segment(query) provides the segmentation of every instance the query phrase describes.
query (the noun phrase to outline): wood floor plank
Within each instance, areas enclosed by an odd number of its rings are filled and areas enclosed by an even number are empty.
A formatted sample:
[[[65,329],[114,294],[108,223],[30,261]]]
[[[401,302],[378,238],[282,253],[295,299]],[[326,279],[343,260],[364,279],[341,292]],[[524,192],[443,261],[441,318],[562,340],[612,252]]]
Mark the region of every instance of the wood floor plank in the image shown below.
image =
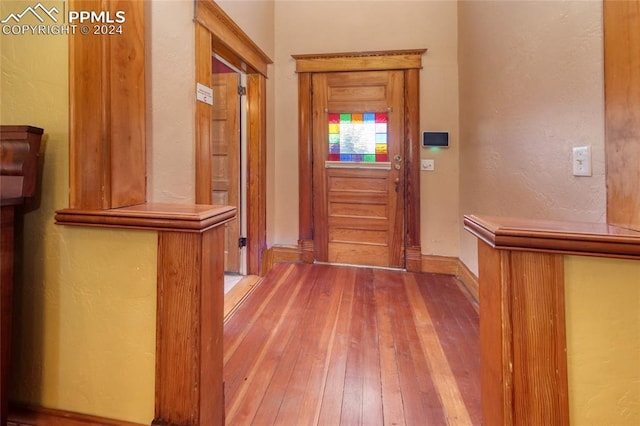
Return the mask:
[[[364,424],[362,420],[364,372],[363,355],[364,323],[365,319],[364,304],[367,281],[371,279],[371,270],[365,269],[358,269],[356,276],[355,301],[353,305],[350,339],[347,355],[347,363],[344,388],[341,420],[340,425],[355,425]]]
[[[395,333],[393,319],[389,313],[394,311],[394,305],[392,304],[391,295],[393,289],[383,286],[379,286],[376,293],[376,307],[378,327],[378,345],[380,356],[383,414],[383,423],[386,425],[406,425],[405,420],[403,402],[400,381],[400,375],[396,353],[396,348],[394,335]]]
[[[285,396],[290,378],[300,351],[294,349],[299,348],[299,331],[300,323],[303,319],[306,308],[315,295],[315,283],[308,267],[309,273],[298,277],[301,291],[296,294],[292,308],[288,310],[282,323],[288,326],[282,328],[279,335],[274,340],[274,347],[267,361],[269,365],[262,365],[261,369],[268,368],[272,372],[271,379],[261,398],[259,394],[252,400],[244,403],[255,407],[256,399],[259,404],[255,410],[255,416],[261,424],[275,424],[281,406]]]
[[[255,294],[242,303],[237,309],[238,311],[236,317],[243,317],[245,322],[232,321],[225,325],[224,330],[224,362],[226,363],[234,355],[237,348],[251,328],[252,324],[257,321],[272,300],[277,291],[286,291],[285,284],[288,283],[287,278],[294,272],[294,265],[283,265],[281,264],[274,268],[270,277],[270,285],[260,285],[254,290]],[[283,301],[285,298],[278,298],[274,301]]]
[[[257,358],[264,345],[267,344],[270,331],[281,319],[281,313],[289,302],[289,295],[291,295],[291,284],[296,284],[294,272],[302,273],[294,268],[282,268],[274,274],[274,285],[265,287],[259,286],[249,306],[256,307],[252,310],[245,310],[242,316],[242,308],[233,318],[244,317],[242,324],[235,323],[225,324],[224,351],[225,368],[223,370],[223,374],[225,389],[226,403],[236,400],[235,395],[243,389],[247,374],[258,360]],[[260,296],[265,296],[261,303],[255,303]]]
[[[394,327],[393,331],[393,335],[396,363],[398,371],[403,405],[405,424],[412,425],[418,424],[417,418],[420,418],[424,424],[424,420],[420,391],[417,380],[417,375],[419,372],[414,370],[414,365],[411,354],[409,337],[407,331],[406,317],[403,314],[408,311],[394,309],[395,306],[401,306],[407,303],[406,298],[403,297],[403,289],[402,282],[393,279],[399,275],[389,275],[390,271],[377,271],[377,274],[384,276],[384,286],[389,293],[389,296],[391,309],[384,313],[390,316],[390,320]],[[413,324],[412,319],[409,323]]]
[[[478,313],[472,305],[464,303],[465,295],[461,294],[456,284],[442,276],[435,275],[430,277],[418,276],[421,292],[428,310],[431,314],[434,326],[457,383],[473,424],[479,424],[481,420],[481,407],[477,397],[480,393],[480,384],[473,374],[480,370],[480,359],[475,355],[479,353],[479,317]],[[433,282],[433,286],[428,286],[427,281]]]
[[[452,277],[364,268],[354,268],[325,265],[292,265],[277,265],[230,316],[225,324],[225,371],[227,424],[240,425],[446,425],[482,424],[479,413],[479,376],[478,315]]]
[[[416,278],[412,275],[406,275],[405,283],[411,307],[419,333],[420,339],[423,346],[423,351],[429,363],[436,387],[440,396],[448,423],[458,425],[471,425],[471,421],[458,387],[445,354],[442,349],[431,319],[420,293]]]
[[[325,335],[320,338],[318,342],[321,348],[314,356],[314,363],[312,372],[310,376],[308,391],[303,404],[303,408],[307,406],[311,409],[311,404],[315,405],[313,411],[309,409],[302,409],[307,415],[300,416],[298,420],[299,424],[318,424],[322,405],[325,394],[332,353],[336,339],[339,317],[339,312],[345,300],[345,296],[349,301],[349,305],[353,294],[353,286],[349,284],[348,274],[349,270],[345,268],[336,269],[336,275],[333,277],[334,281],[330,284],[334,285],[337,291],[334,292],[340,297],[334,299],[327,312],[327,325],[324,331]],[[334,391],[330,388],[329,393]]]
[[[335,332],[327,366],[326,377],[318,420],[317,424],[329,426],[340,424],[346,367],[350,330],[352,322],[352,314],[355,292],[355,280],[356,270],[352,268],[341,268],[337,277],[343,288],[343,297],[335,323]]]
[[[300,268],[290,276],[296,284],[294,291],[288,292],[286,305],[277,311],[263,312],[261,316],[265,321],[257,321],[252,328],[258,332],[247,335],[249,341],[251,336],[255,335],[255,341],[265,342],[258,347],[248,346],[247,351],[239,351],[240,357],[253,357],[252,368],[246,368],[242,384],[238,389],[237,393],[232,393],[232,389],[229,389],[229,405],[227,411],[227,419],[230,424],[249,424],[255,416],[257,408],[262,400],[262,396],[270,382],[282,353],[281,343],[288,341],[298,317],[297,312],[304,303],[308,303],[312,294],[302,294],[302,302],[294,303],[298,294],[305,284],[305,278],[310,272],[309,268]],[[269,321],[272,315],[275,321]],[[226,384],[227,374],[224,374]],[[267,336],[265,340],[261,335]],[[227,370],[232,370],[232,366]]]
[[[363,370],[363,389],[362,422],[366,425],[374,425],[383,423],[382,391],[380,357],[378,341],[378,333],[377,318],[375,300],[375,270],[365,270],[368,271],[364,285],[365,292],[363,304],[364,312],[362,356]]]
[[[310,424],[315,420],[317,407],[322,396],[321,392],[328,349],[341,297],[341,286],[336,284],[336,269],[327,267],[316,278],[315,286],[319,289],[318,295],[308,307],[304,321],[299,328],[299,337],[300,347],[298,359],[288,385],[287,393],[279,412],[276,423],[284,425],[299,424]]]
[[[407,425],[436,425],[445,424],[445,420],[442,403],[433,380],[433,375],[429,364],[424,356],[418,330],[414,316],[410,309],[396,309],[394,315],[396,326],[397,356],[400,369],[401,384],[406,421]],[[386,277],[387,282],[391,283],[391,300],[392,306],[411,306],[408,293],[405,287],[405,274],[394,273]]]

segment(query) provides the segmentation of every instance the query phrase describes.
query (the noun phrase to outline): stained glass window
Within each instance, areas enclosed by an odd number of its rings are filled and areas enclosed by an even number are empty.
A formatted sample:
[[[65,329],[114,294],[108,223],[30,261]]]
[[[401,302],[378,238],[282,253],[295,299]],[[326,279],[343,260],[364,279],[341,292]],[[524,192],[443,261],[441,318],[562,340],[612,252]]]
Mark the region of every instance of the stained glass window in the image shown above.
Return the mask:
[[[388,162],[387,133],[388,112],[376,113],[328,113],[328,136],[329,148],[328,161],[361,162]]]

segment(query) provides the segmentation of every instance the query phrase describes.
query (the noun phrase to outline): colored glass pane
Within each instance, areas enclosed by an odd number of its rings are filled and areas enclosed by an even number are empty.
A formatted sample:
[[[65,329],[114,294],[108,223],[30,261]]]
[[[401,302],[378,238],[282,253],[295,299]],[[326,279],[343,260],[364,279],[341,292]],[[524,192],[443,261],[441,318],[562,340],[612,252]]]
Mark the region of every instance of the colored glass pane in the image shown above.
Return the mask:
[[[375,155],[376,159],[376,162],[387,162],[389,161],[388,156],[388,154],[377,154]]]
[[[365,162],[388,161],[387,134],[387,125],[388,113],[328,113],[328,122],[329,161]]]

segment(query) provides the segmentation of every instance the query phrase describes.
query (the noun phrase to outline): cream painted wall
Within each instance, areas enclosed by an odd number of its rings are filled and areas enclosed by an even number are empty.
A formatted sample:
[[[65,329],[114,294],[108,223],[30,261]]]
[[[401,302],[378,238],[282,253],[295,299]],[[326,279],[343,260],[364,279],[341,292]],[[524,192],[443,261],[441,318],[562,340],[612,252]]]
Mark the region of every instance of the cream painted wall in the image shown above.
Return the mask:
[[[564,261],[565,279],[567,340],[570,416],[572,425],[613,425],[620,426],[640,424],[640,261],[566,256]]]
[[[273,58],[275,45],[274,44],[275,0],[220,0],[216,2],[233,20],[258,46],[265,53],[271,58]]]
[[[420,130],[449,131],[451,148],[438,151],[420,150],[421,158],[435,158],[436,171],[421,174],[421,231],[423,253],[451,256],[457,256],[460,225],[458,202],[458,70],[457,47],[457,5],[454,1],[275,1],[275,81],[275,120],[276,133],[275,160],[274,223],[273,242],[280,244],[296,245],[298,237],[298,186],[297,77],[292,54],[427,48],[421,73],[421,105]]]
[[[147,3],[146,14],[146,38],[153,41],[146,46],[147,122],[147,202],[163,202],[187,204],[195,202],[195,54],[194,6],[193,1],[163,0],[154,0]]]
[[[602,1],[480,1],[461,1],[459,5],[460,120],[460,214],[478,214],[598,222],[605,220],[606,205],[604,157],[604,123]],[[573,177],[571,166],[572,146],[591,145],[593,160],[593,177]],[[460,257],[473,271],[477,272],[476,239],[466,232],[461,232]]]
[[[0,124],[28,124],[45,128],[44,162],[40,205],[38,209],[25,213],[22,231],[18,233],[19,249],[25,260],[16,272],[13,358],[11,399],[25,403],[149,424],[154,406],[156,232],[118,231],[63,227],[54,224],[54,211],[68,206],[69,133],[68,128],[68,41],[66,36],[1,35]],[[21,11],[33,1],[6,2],[0,2],[0,16]],[[59,2],[42,0],[45,6],[59,5]]]
[[[193,203],[195,199],[195,57],[194,4],[190,1],[168,0],[155,0],[148,3],[147,12],[147,37],[153,41],[147,45],[147,81],[148,183],[147,198],[151,202]],[[229,0],[216,2],[268,56],[273,58],[274,48],[274,0]],[[274,131],[275,104],[273,66],[269,66],[267,85],[267,233],[270,246],[273,233],[274,203],[274,165],[275,160]]]

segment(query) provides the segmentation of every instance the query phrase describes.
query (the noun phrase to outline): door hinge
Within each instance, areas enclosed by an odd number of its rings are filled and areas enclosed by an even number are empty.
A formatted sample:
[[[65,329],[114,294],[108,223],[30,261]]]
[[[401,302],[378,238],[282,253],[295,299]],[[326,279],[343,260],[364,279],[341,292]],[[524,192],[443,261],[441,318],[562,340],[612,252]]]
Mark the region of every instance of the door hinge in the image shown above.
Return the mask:
[[[240,237],[238,243],[239,248],[242,248],[247,246],[247,238],[245,237]]]
[[[247,88],[245,86],[239,85],[238,88],[238,95],[243,96],[245,96],[247,91]]]

